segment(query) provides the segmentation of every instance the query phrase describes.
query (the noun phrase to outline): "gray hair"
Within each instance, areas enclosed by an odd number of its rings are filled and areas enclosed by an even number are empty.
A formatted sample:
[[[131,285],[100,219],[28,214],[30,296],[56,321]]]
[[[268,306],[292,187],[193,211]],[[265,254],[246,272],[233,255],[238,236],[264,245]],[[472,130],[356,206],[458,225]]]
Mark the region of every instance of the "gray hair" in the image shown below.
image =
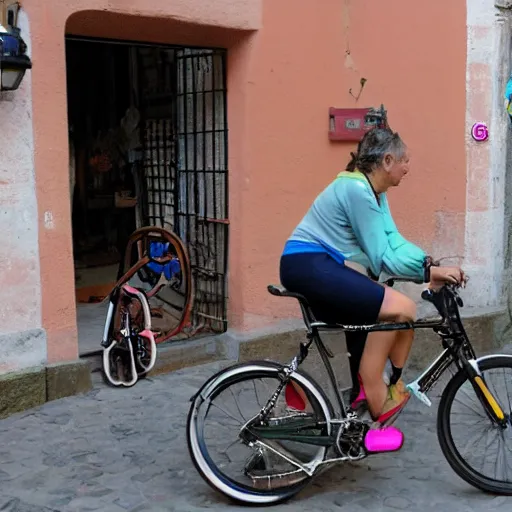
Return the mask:
[[[391,153],[397,160],[401,160],[407,148],[397,132],[393,132],[390,128],[373,128],[364,135],[358,146],[356,153],[351,153],[352,159],[346,167],[347,171],[352,172],[357,169],[365,173],[370,173],[377,167],[381,165],[386,153]]]

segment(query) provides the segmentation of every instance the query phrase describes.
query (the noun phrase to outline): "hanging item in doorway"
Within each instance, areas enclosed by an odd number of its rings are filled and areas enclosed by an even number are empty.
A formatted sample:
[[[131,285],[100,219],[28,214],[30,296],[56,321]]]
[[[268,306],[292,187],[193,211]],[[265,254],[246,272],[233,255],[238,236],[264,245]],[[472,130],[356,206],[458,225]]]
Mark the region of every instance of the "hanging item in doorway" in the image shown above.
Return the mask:
[[[487,125],[483,122],[476,122],[472,127],[471,133],[474,140],[478,142],[482,142],[487,140],[489,136]]]
[[[124,153],[128,156],[128,161],[132,161],[129,156],[131,152],[138,150],[141,146],[139,125],[140,121],[140,114],[138,110],[135,106],[131,105],[126,111],[125,115],[120,122],[123,133],[122,148]]]
[[[94,172],[103,173],[109,172],[112,168],[112,163],[109,155],[105,152],[101,152],[97,151],[93,155],[89,160],[89,164],[91,168]]]

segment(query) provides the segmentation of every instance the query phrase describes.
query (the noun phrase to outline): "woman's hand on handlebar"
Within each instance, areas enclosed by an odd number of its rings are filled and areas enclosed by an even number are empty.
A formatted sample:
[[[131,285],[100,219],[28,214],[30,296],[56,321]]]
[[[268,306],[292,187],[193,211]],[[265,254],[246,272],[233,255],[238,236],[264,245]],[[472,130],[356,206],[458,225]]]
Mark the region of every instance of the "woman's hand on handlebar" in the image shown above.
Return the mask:
[[[464,272],[461,268],[457,267],[442,267],[444,266],[434,267],[434,266],[430,268],[430,275],[431,279],[430,283],[432,288],[438,288],[446,284],[450,284],[455,285],[464,286],[467,280],[467,278]]]

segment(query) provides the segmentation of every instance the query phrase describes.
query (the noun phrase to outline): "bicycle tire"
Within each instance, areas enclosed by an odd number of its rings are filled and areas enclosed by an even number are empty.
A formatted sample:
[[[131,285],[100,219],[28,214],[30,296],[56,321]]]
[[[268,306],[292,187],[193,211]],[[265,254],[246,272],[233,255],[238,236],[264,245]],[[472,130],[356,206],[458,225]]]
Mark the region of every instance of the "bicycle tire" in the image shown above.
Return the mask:
[[[483,475],[469,465],[459,452],[453,440],[450,423],[450,414],[452,405],[457,392],[460,388],[468,379],[467,374],[461,369],[449,382],[442,395],[438,410],[437,425],[437,434],[441,449],[447,461],[456,474],[465,481],[474,487],[488,493],[510,496],[512,493],[512,484],[494,480]],[[508,368],[512,369],[512,356],[500,355],[483,357],[477,361],[479,368],[483,371],[500,368]],[[508,429],[512,428],[509,419],[509,424]]]
[[[127,384],[126,382],[117,384],[113,383],[109,378],[105,369],[105,355],[103,350],[102,357],[102,362],[101,373],[103,382],[110,387],[117,388],[115,389],[124,388],[130,388],[134,386],[140,380],[146,377],[147,373],[142,375],[137,372],[137,378],[133,383]],[[137,363],[135,360],[136,367],[137,369]],[[110,358],[108,362],[110,365]],[[112,355],[112,352],[109,353]]]
[[[103,383],[108,386],[112,388],[119,389],[128,389],[136,385],[139,380],[141,380],[140,376],[133,384],[127,385],[116,385],[111,382],[107,376],[105,371],[102,367],[101,371],[101,375]],[[145,378],[145,375],[144,377],[141,378]]]
[[[253,362],[237,364],[222,370],[209,379],[200,389],[192,400],[187,421],[187,442],[190,456],[198,472],[208,485],[233,501],[247,505],[257,505],[262,506],[273,505],[286,501],[299,492],[310,482],[313,476],[307,476],[299,482],[286,487],[272,490],[258,490],[233,481],[217,468],[210,465],[199,441],[196,421],[199,407],[206,399],[214,396],[238,381],[248,380],[252,374],[256,378],[267,377],[278,378],[277,374],[282,368],[281,364],[268,361],[255,361]],[[330,427],[329,421],[334,415],[332,405],[323,391],[315,381],[304,372],[294,372],[291,377],[308,391],[321,405],[326,423]],[[323,461],[325,459],[328,449],[323,447]]]
[[[138,379],[133,384],[129,385],[119,385],[117,386],[112,383],[108,378],[104,369],[105,368],[101,368],[101,372],[102,380],[107,386],[117,389],[122,388],[128,389],[136,385],[137,383],[138,382],[147,378],[149,372],[147,373],[138,374]]]

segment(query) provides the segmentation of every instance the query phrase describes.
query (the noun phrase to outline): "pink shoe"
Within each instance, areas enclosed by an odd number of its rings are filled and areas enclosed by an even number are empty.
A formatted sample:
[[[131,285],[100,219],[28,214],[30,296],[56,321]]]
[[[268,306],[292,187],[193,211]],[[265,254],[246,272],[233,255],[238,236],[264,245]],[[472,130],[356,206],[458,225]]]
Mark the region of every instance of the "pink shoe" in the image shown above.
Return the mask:
[[[400,450],[404,442],[404,436],[402,432],[393,426],[377,429],[369,430],[365,436],[364,443],[366,450],[370,453],[394,452]]]
[[[360,406],[367,400],[362,381],[361,377],[358,374],[358,378],[359,386],[360,388],[359,393],[355,400],[352,402],[351,407],[352,409],[356,409]]]

